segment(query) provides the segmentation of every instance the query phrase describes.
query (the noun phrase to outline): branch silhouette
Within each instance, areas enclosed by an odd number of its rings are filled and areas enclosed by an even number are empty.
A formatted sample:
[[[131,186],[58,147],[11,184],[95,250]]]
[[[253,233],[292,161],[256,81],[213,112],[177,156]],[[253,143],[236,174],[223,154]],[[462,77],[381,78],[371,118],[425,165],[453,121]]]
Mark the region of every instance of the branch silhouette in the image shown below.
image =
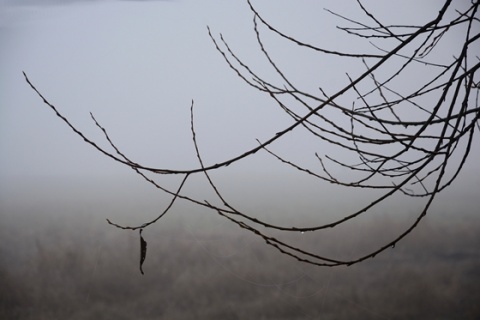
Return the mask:
[[[480,129],[479,78],[480,59],[478,55],[480,22],[478,15],[479,1],[473,1],[463,10],[456,8],[451,0],[443,1],[435,17],[421,25],[390,25],[383,22],[358,0],[359,10],[370,24],[326,10],[349,25],[336,27],[347,34],[368,41],[376,53],[343,52],[300,41],[268,22],[249,0],[247,0],[252,16],[252,20],[259,52],[280,80],[275,82],[262,77],[235,52],[222,34],[215,35],[211,28],[207,27],[208,34],[218,52],[232,71],[250,87],[268,96],[293,122],[252,148],[239,151],[236,156],[209,164],[205,164],[200,151],[194,118],[194,100],[190,107],[190,130],[198,166],[184,169],[144,166],[123,153],[112,140],[107,131],[91,114],[92,119],[112,149],[103,148],[71,123],[37,88],[24,71],[25,80],[49,108],[77,135],[99,152],[132,170],[148,183],[171,196],[171,200],[156,218],[137,226],[124,226],[107,219],[109,224],[121,229],[140,230],[142,249],[140,270],[145,259],[146,247],[141,231],[160,220],[178,200],[187,201],[210,210],[263,240],[278,251],[299,261],[320,266],[352,265],[373,257],[389,248],[393,247],[417,227],[426,214],[436,196],[457,178],[469,155],[476,130]],[[244,160],[259,152],[264,152],[276,160],[301,174],[342,187],[378,190],[384,193],[371,202],[331,222],[313,226],[282,225],[262,220],[257,213],[244,211],[231,204],[214,181],[211,172]],[[410,225],[368,253],[344,260],[310,251],[270,235],[270,231],[295,232],[315,232],[336,227],[364,214],[395,194],[426,199],[424,206]],[[346,73],[348,83],[329,95],[321,86],[314,92],[300,89],[275,60],[264,41],[265,34],[278,37],[287,43],[322,56],[333,56],[342,62],[357,63],[365,70],[357,76]],[[270,146],[295,130],[299,129],[349,155],[344,157],[312,151],[319,163],[316,167],[306,167],[272,150]],[[221,205],[214,205],[211,201],[196,198],[183,191],[189,177],[202,174]],[[435,60],[435,53],[442,51],[446,35],[453,31],[464,38],[459,47],[451,47],[451,57],[440,62]],[[429,79],[409,92],[397,83],[407,83],[414,75],[413,70],[420,67],[431,75]],[[176,175],[181,176],[177,190],[171,190],[152,179],[149,175]],[[351,180],[336,176],[328,166],[335,166],[356,174]],[[351,103],[348,107],[339,98],[347,98]],[[332,111],[339,117],[331,118]]]

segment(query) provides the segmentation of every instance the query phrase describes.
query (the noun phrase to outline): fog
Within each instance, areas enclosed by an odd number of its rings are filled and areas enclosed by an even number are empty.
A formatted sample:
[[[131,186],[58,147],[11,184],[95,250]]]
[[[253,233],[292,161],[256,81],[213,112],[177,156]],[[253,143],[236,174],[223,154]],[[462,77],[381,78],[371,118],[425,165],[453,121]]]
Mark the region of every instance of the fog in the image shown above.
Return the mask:
[[[139,163],[155,167],[185,169],[198,166],[190,130],[190,105],[194,99],[197,136],[205,163],[216,163],[251,148],[292,123],[290,118],[277,110],[272,100],[249,87],[229,68],[207,34],[207,24],[215,35],[222,33],[236,53],[265,76],[274,76],[259,57],[251,15],[246,1],[106,1],[4,1],[0,3],[0,259],[0,318],[31,319],[268,319],[390,319],[421,318],[476,319],[480,314],[479,240],[480,226],[478,215],[480,182],[478,138],[473,144],[470,156],[456,181],[437,197],[420,227],[393,248],[361,264],[349,267],[319,268],[303,264],[278,252],[264,241],[213,212],[184,201],[178,201],[167,215],[142,233],[149,245],[142,276],[139,267],[139,232],[120,230],[108,224],[106,219],[129,226],[139,225],[158,216],[171,199],[131,170],[102,155],[72,132],[41,100],[24,80],[22,70],[47,98],[91,139],[109,147],[90,117],[91,111],[123,152]],[[327,223],[370,203],[380,193],[345,189],[313,179],[275,161],[267,153],[259,153],[249,159],[211,174],[224,197],[238,208],[257,217],[283,225],[306,226]],[[312,250],[347,259],[363,254],[391,240],[413,222],[426,200],[396,196],[360,218],[337,229],[313,235],[283,234],[282,238]],[[258,1],[257,8],[277,25],[306,41],[327,43],[338,50],[348,51],[356,42],[339,42],[338,18],[324,11],[324,7],[355,17],[359,7],[338,2],[276,1],[273,7],[270,2]],[[359,72],[356,66],[315,60],[314,55],[300,55],[298,50],[271,41],[291,78],[308,88],[322,84],[328,93],[348,82],[345,72]],[[316,163],[315,151],[328,155],[332,147],[308,139],[304,132],[293,132],[274,149],[309,164]],[[407,16],[408,21],[423,21],[438,12],[437,1],[422,1],[412,13],[408,3],[392,12],[388,4],[376,5],[376,13],[392,20]],[[216,199],[204,177],[190,180],[184,191],[198,199]],[[180,178],[159,176],[157,180],[171,189],[178,187]],[[332,171],[340,176],[347,174],[337,168]]]

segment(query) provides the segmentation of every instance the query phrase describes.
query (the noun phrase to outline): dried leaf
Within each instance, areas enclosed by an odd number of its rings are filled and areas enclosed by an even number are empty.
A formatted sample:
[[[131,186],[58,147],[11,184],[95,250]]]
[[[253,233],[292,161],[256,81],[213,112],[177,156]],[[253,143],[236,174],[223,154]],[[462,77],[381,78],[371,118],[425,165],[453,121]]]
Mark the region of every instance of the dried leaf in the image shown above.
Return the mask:
[[[143,276],[144,273],[142,267],[144,261],[146,257],[147,245],[147,243],[142,236],[142,233],[143,229],[140,229],[139,233],[140,235],[140,270]]]

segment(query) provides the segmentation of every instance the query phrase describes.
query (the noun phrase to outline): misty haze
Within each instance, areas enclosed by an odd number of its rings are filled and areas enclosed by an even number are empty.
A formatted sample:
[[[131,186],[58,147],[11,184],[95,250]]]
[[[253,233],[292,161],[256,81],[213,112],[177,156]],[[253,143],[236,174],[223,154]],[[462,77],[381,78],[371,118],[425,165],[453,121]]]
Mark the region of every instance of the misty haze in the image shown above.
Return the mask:
[[[382,101],[391,101],[434,77],[425,70],[440,68],[459,52],[441,48],[461,48],[466,36],[453,26],[438,40],[439,52],[424,64],[405,69],[410,78],[395,78],[377,97],[380,104],[370,108],[369,92],[402,66],[396,59],[380,67],[371,87],[361,82],[319,111],[329,120],[318,118],[300,125],[299,120],[342,88],[347,87],[384,54],[368,41],[394,47],[399,39],[350,37],[336,26],[350,26],[344,16],[373,24],[357,2],[252,1],[252,10],[247,1],[133,0],[9,1],[0,2],[0,319],[478,319],[480,315],[480,202],[478,73],[479,29],[477,12],[469,36],[472,41],[460,71],[471,74],[460,82],[459,93],[470,97],[460,110],[442,109],[436,119],[447,135],[433,125],[417,136],[426,140],[406,148],[410,131],[421,120],[423,106],[431,106],[430,91],[419,94],[418,100],[405,100],[414,112],[391,108],[384,110],[389,120],[375,128],[370,114],[382,113]],[[424,24],[438,15],[444,2],[426,1],[392,5],[372,0],[361,2],[388,26]],[[307,230],[337,221],[375,202],[403,180],[396,180],[417,164],[412,156],[430,149],[439,139],[447,145],[431,153],[433,161],[389,197],[354,217],[334,226]],[[396,143],[412,152],[391,166],[372,167],[379,163],[377,149],[395,153]],[[301,41],[336,51],[332,56],[287,42],[280,31]],[[450,185],[430,198],[429,192],[452,178],[460,165],[461,170]],[[372,131],[380,136],[374,143],[364,148],[361,141]],[[49,107],[51,103],[83,136],[79,136]],[[338,56],[337,52],[362,53],[355,62]],[[228,161],[254,148],[260,149],[238,161]],[[90,145],[88,139],[114,156],[106,156]],[[141,240],[147,241],[145,260],[141,260]],[[158,174],[149,168],[161,168],[179,172]],[[479,4],[453,4],[460,11]],[[442,167],[441,156],[449,151],[448,166]],[[455,9],[449,8],[445,22],[455,18]],[[360,180],[356,188],[337,182]],[[361,169],[371,174],[373,179],[363,181]],[[277,33],[268,30],[266,20],[279,29]],[[385,188],[357,187],[365,182]],[[349,108],[337,111],[335,102]],[[464,121],[454,129],[456,117]],[[261,14],[254,22],[254,8]],[[397,237],[414,225],[405,237]],[[340,135],[331,134],[339,125]],[[443,98],[448,103],[455,93]],[[297,128],[285,130],[299,121]],[[110,143],[101,129],[105,127]],[[208,177],[201,171],[204,163]]]

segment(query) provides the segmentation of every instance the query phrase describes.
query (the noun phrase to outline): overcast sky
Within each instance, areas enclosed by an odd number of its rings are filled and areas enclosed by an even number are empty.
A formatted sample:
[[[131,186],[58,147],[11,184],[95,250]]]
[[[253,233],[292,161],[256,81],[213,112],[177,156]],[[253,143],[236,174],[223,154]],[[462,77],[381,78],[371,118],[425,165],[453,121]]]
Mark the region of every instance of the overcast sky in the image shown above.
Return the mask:
[[[63,176],[92,177],[131,174],[128,170],[103,157],[79,138],[49,110],[28,86],[22,76],[22,69],[42,93],[90,137],[102,142],[102,136],[91,120],[88,112],[92,111],[122,149],[135,160],[152,166],[184,168],[197,165],[190,134],[189,111],[191,100],[195,99],[198,139],[208,163],[225,159],[256,145],[256,138],[264,140],[291,123],[267,98],[245,85],[228,67],[209,39],[206,26],[210,26],[216,35],[221,32],[240,56],[268,77],[271,73],[261,58],[252,28],[252,16],[246,1],[142,0],[0,0],[0,175],[4,189],[11,182],[30,178]],[[300,35],[304,41],[323,43],[328,47],[348,50],[353,47],[360,49],[353,40],[341,42],[335,27],[340,21],[322,9],[326,7],[348,16],[353,16],[360,11],[353,1],[303,1],[288,1],[254,1],[260,11],[276,25],[294,35]],[[356,72],[355,67],[347,65],[335,66],[320,62],[308,54],[298,56],[296,49],[278,46],[278,59],[283,62],[291,77],[309,88],[321,86],[333,90],[346,82],[345,71]],[[376,3],[375,9],[379,14],[408,21],[427,20],[438,12],[438,1],[416,2],[414,11],[406,4],[395,9],[393,17],[390,5]],[[470,161],[464,176],[469,186],[479,186],[478,171]],[[303,147],[294,136],[286,139],[287,147],[295,152]],[[252,173],[263,170],[252,162]],[[265,160],[259,155],[258,164]]]
[[[206,26],[210,26],[215,34],[222,32],[243,59],[267,73],[255,42],[255,36],[252,30],[252,16],[245,1],[73,1],[69,4],[55,5],[55,1],[45,1],[46,5],[21,5],[8,2],[4,5],[1,29],[2,39],[2,74],[2,148],[9,151],[2,154],[2,174],[15,175],[60,175],[65,174],[98,175],[115,169],[112,163],[98,161],[99,155],[79,139],[44,106],[41,101],[26,84],[21,73],[23,69],[43,93],[82,129],[102,140],[88,115],[91,110],[127,153],[152,165],[196,165],[189,128],[189,110],[192,98],[196,101],[199,142],[206,147],[205,156],[215,161],[236,154],[241,150],[256,145],[255,139],[267,138],[291,122],[275,109],[272,103],[247,86],[230,70],[209,39]],[[284,2],[266,12],[286,26],[304,32],[306,24],[317,18],[312,12]],[[296,59],[296,68],[303,68],[303,73],[297,72],[301,77],[313,78],[312,64]],[[334,19],[323,11],[323,5],[309,6],[333,21],[330,25],[334,34]],[[336,76],[334,70],[327,70],[331,80]],[[305,34],[307,39],[322,33]]]

